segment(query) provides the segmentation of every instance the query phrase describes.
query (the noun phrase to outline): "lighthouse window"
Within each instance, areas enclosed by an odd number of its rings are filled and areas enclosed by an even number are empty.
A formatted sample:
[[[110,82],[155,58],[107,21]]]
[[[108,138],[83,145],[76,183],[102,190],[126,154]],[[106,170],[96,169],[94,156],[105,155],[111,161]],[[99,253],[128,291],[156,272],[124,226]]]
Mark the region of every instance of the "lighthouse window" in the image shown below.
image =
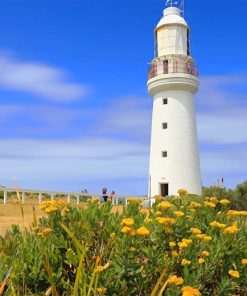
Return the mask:
[[[168,99],[167,98],[163,98],[163,104],[168,104]]]
[[[187,55],[190,56],[190,33],[188,29],[187,32]]]
[[[167,125],[168,127],[167,123],[162,123],[162,127],[163,129],[167,129]]]
[[[162,156],[163,158],[167,157],[167,151],[162,151]]]

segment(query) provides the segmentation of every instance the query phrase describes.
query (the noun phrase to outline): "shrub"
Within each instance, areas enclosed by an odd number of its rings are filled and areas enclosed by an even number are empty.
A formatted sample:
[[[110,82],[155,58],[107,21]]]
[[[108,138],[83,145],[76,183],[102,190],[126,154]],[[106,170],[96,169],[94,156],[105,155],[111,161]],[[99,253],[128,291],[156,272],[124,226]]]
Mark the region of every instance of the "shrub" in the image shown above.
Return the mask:
[[[171,296],[186,295],[246,295],[246,271],[247,251],[245,242],[247,233],[246,220],[247,212],[229,210],[230,205],[227,199],[192,197],[187,194],[180,197],[176,196],[168,199],[157,201],[149,211],[142,208],[139,203],[131,202],[123,208],[123,213],[113,213],[110,202],[99,205],[97,201],[89,201],[86,206],[71,207],[64,201],[56,200],[43,202],[41,208],[48,214],[48,218],[43,218],[36,222],[35,215],[32,229],[20,232],[16,225],[5,236],[0,239],[0,282],[9,274],[5,295],[64,295],[139,295],[146,296],[167,295]]]

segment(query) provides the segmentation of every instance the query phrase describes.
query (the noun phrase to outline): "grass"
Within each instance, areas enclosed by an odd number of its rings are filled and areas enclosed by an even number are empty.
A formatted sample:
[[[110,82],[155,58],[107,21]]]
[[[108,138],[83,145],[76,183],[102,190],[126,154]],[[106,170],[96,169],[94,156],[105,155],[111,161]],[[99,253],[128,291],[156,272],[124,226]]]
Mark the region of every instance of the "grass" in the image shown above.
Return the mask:
[[[11,229],[12,224],[18,224],[22,230],[25,227],[30,227],[33,221],[33,205],[29,204],[27,204],[23,205],[24,215],[24,219],[23,221],[20,205],[18,204],[0,204],[0,235],[3,235],[6,231]],[[40,210],[38,205],[35,205],[36,215],[37,213],[37,218],[44,216],[44,212]],[[123,208],[122,206],[114,206],[112,210],[113,212],[117,212],[117,211],[121,213]]]
[[[7,205],[0,204],[0,235],[4,233],[11,228],[11,225],[16,224],[18,224],[22,230],[24,227],[28,227],[31,225],[33,218],[33,209],[32,205],[23,205],[24,215],[24,219],[23,219],[21,211],[20,205],[16,204],[5,204]],[[38,209],[40,208],[36,206],[36,210],[37,216],[38,217],[44,216],[44,212]]]

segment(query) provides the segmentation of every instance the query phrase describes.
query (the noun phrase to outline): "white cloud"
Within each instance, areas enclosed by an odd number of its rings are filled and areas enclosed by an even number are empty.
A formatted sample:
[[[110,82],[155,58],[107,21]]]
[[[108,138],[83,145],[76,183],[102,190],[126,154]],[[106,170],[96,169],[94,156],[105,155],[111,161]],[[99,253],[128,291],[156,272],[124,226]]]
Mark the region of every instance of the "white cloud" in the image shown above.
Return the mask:
[[[198,129],[198,135],[201,143],[216,144],[236,144],[247,143],[247,96],[246,92],[240,92],[239,89],[246,85],[247,80],[247,76],[232,75],[227,76],[205,77],[201,78],[201,88],[197,97],[197,101],[198,109],[197,113]]]
[[[0,180],[16,176],[20,182],[19,186],[30,186],[39,187],[43,184],[43,188],[67,189],[71,190],[82,184],[89,188],[108,184],[118,184],[117,192],[137,194],[146,192],[149,156],[149,138],[151,126],[151,103],[149,99],[135,96],[129,96],[107,101],[103,108],[92,109],[79,108],[75,109],[69,105],[65,108],[54,106],[32,106],[32,109],[22,105],[19,110],[23,113],[23,108],[40,121],[42,126],[49,129],[42,135],[56,136],[60,130],[63,140],[34,140],[40,134],[36,131],[30,134],[31,139],[6,139],[0,140],[0,158],[1,164],[5,169],[0,172]],[[201,90],[197,97],[198,134],[202,148],[201,153],[201,162],[203,183],[209,185],[215,182],[217,178],[227,177],[227,186],[233,186],[247,178],[246,173],[247,154],[246,153],[247,135],[246,131],[247,127],[247,97],[244,91],[240,92],[239,89],[243,87],[247,78],[233,75],[224,77],[211,77],[201,78]],[[10,116],[17,114],[17,106],[8,107],[6,104],[5,108]],[[79,137],[72,139],[70,133]],[[69,133],[65,134],[66,128]]]
[[[138,142],[133,141],[96,138],[77,138],[79,139],[56,140],[49,140],[11,139],[0,140],[0,157],[1,167],[5,169],[0,171],[0,183],[5,183],[9,186],[13,176],[16,176],[20,187],[30,187],[30,184],[38,184],[46,184],[45,188],[54,188],[53,184],[60,184],[60,188],[64,188],[63,182],[71,182],[75,184],[76,189],[83,184],[89,184],[94,181],[103,184],[107,180],[112,183],[116,180],[122,180],[118,186],[117,190],[125,193],[129,192],[144,193],[146,188],[138,192],[139,188],[127,188],[124,192],[125,180],[132,179],[132,182],[141,178],[145,179],[147,175],[148,159],[148,147]]]
[[[80,84],[69,82],[67,75],[63,70],[35,62],[19,61],[7,55],[1,54],[0,57],[0,88],[16,91],[20,91],[32,94],[49,100],[58,101],[63,101],[65,102],[79,99],[87,93],[87,87]]]

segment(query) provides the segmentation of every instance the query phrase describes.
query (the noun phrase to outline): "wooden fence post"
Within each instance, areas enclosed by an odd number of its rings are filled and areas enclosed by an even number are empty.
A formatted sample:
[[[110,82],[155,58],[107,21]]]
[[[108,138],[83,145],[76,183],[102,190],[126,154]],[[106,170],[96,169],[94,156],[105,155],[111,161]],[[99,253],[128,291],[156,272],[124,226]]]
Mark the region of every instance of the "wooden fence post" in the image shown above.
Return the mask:
[[[26,203],[25,202],[25,192],[22,192],[22,204]]]
[[[39,192],[38,203],[41,204],[42,202],[42,192]]]
[[[7,190],[4,190],[4,204],[7,204]]]

